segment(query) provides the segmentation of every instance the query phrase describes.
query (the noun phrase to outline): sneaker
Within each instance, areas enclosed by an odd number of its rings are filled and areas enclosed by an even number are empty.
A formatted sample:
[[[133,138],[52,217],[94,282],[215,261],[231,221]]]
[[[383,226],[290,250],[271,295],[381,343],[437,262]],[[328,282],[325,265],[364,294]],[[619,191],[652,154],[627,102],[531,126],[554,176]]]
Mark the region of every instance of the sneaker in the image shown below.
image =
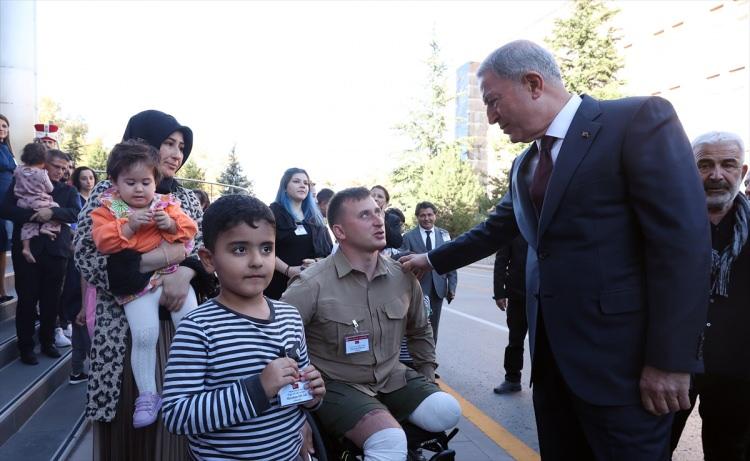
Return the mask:
[[[520,392],[522,389],[521,382],[514,382],[505,380],[505,381],[493,389],[493,392],[497,394],[504,394]]]
[[[88,375],[85,373],[81,372],[77,374],[70,374],[69,377],[69,383],[72,384],[77,384],[85,382],[88,380]]]
[[[152,424],[156,421],[158,413],[162,404],[162,399],[157,393],[145,392],[139,395],[135,402],[135,410],[133,416],[133,428],[140,428],[148,426]]]
[[[64,334],[62,328],[58,327],[59,328],[55,328],[54,343],[56,347],[67,347],[71,346],[71,341]]]
[[[72,323],[68,323],[67,327],[63,329],[63,334],[68,338],[72,338]]]

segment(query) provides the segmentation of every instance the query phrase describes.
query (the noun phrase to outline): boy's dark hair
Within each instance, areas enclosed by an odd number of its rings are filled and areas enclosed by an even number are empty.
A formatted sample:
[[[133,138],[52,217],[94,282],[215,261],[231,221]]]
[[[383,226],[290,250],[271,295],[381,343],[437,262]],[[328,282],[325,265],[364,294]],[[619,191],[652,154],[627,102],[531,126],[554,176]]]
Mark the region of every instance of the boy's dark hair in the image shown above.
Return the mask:
[[[207,208],[203,216],[202,226],[204,246],[212,252],[219,235],[243,222],[253,228],[258,228],[257,222],[263,220],[267,222],[275,229],[276,223],[273,213],[269,207],[257,198],[247,195],[233,194],[220,197]]]
[[[339,222],[342,206],[347,201],[359,201],[370,197],[370,191],[363,187],[346,188],[338,192],[331,198],[328,208],[327,217],[330,227]]]
[[[158,169],[160,160],[158,151],[154,147],[139,140],[128,140],[115,145],[108,158],[106,170],[109,177],[114,181],[124,172],[139,164],[143,165],[150,169],[153,169],[154,177],[157,184],[161,179],[161,174]]]
[[[21,161],[26,165],[36,165],[41,164],[46,162],[47,152],[47,148],[43,144],[39,143],[33,143],[33,142],[24,146],[21,157]]]
[[[332,190],[328,188],[324,188],[317,192],[316,199],[319,204],[322,203],[328,202],[334,194],[333,190]]]
[[[420,202],[416,205],[415,212],[415,216],[419,215],[420,210],[424,209],[431,208],[434,214],[438,215],[438,210],[434,204],[428,201],[422,201],[424,202]]]

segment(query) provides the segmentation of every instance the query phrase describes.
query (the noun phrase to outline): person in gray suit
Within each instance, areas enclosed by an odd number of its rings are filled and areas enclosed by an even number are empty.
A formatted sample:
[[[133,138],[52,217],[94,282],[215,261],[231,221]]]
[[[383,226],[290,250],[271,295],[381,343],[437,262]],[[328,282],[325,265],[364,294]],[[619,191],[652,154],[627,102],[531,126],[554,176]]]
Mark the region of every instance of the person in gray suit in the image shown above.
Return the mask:
[[[446,230],[435,226],[435,221],[437,217],[437,208],[430,202],[425,201],[417,204],[414,212],[420,225],[405,234],[401,251],[406,252],[424,253],[439,247],[450,240],[450,235]],[[449,304],[455,296],[457,281],[457,272],[453,270],[442,275],[433,270],[421,276],[420,282],[424,295],[429,296],[431,309],[430,320],[432,327],[435,344],[437,344],[439,324],[443,299],[447,299]]]

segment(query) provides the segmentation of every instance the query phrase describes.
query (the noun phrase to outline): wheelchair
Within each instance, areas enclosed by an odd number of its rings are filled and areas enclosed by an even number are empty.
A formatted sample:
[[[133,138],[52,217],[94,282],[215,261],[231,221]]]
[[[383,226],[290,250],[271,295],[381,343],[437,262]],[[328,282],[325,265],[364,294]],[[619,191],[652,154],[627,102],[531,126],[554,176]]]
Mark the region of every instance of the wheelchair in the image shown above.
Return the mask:
[[[447,446],[459,431],[458,427],[446,432],[428,432],[405,420],[401,425],[407,436],[407,461],[455,461],[455,451]],[[364,459],[364,451],[348,440],[336,440],[321,430],[322,426],[316,417],[305,409],[306,417],[312,431],[313,440],[316,454],[314,458],[318,461],[360,461]],[[399,354],[399,361],[413,369],[413,362],[407,347],[406,339],[402,338]],[[431,311],[429,297],[425,295],[424,300],[425,313],[429,316]],[[432,453],[429,458],[425,455]]]
[[[451,439],[459,432],[459,428],[453,428],[449,433],[441,432],[435,433],[426,431],[406,421],[402,425],[407,437],[407,461],[455,461],[455,451],[448,446]],[[321,430],[320,422],[312,413],[305,411],[306,417],[311,429],[315,451],[314,459],[318,461],[360,461],[364,459],[363,450],[346,439],[336,440]]]

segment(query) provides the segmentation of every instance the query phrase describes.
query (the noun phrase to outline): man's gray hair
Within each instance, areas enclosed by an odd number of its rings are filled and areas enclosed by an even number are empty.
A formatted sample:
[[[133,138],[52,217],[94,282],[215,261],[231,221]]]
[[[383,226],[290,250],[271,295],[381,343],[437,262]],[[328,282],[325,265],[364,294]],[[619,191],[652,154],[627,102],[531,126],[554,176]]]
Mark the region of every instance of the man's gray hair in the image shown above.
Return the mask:
[[[521,81],[524,75],[531,71],[537,72],[546,80],[562,81],[560,70],[555,58],[549,51],[533,42],[526,40],[517,40],[506,44],[492,52],[480,65],[477,71],[477,76],[480,77],[489,70],[501,78],[514,81]]]
[[[693,151],[696,152],[705,146],[721,143],[735,143],[744,159],[745,152],[744,148],[744,144],[740,136],[734,133],[717,131],[712,131],[700,135],[693,140],[692,145]]]
[[[71,161],[72,157],[64,152],[57,149],[48,149],[46,155],[46,162],[48,163],[53,160],[56,159],[67,161]]]

